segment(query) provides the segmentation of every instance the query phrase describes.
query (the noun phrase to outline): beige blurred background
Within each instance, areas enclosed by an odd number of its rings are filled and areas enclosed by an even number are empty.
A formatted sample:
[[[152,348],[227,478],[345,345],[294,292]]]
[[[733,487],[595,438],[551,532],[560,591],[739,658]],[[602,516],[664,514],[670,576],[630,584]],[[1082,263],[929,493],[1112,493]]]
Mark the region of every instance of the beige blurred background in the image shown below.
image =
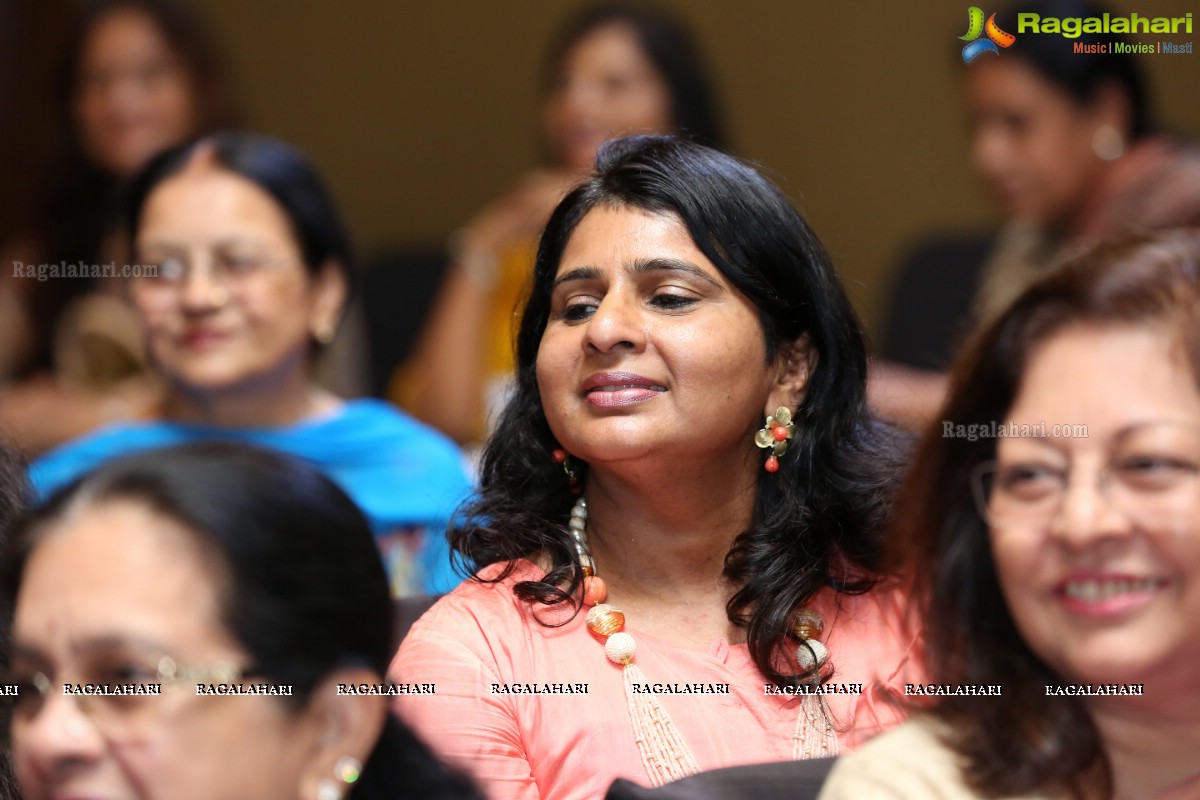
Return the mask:
[[[291,140],[314,157],[334,186],[362,251],[393,245],[439,243],[471,213],[537,161],[538,72],[547,39],[562,19],[582,4],[576,0],[496,3],[479,0],[298,2],[279,0],[204,0],[197,5],[224,43],[250,127]],[[969,1],[937,0],[903,4],[866,0],[833,3],[804,0],[663,0],[691,24],[712,63],[735,152],[766,166],[809,218],[832,252],[871,332],[877,331],[892,268],[908,246],[925,233],[950,228],[985,228],[997,221],[980,184],[969,168],[958,77],[963,69],[957,36],[965,32]],[[1200,53],[1190,55],[1141,57],[1149,73],[1157,116],[1166,128],[1200,137]],[[1116,11],[1175,17],[1200,8],[1179,0],[1109,3]],[[45,29],[70,3],[42,0],[24,10]],[[43,29],[36,39],[40,48],[54,38]]]

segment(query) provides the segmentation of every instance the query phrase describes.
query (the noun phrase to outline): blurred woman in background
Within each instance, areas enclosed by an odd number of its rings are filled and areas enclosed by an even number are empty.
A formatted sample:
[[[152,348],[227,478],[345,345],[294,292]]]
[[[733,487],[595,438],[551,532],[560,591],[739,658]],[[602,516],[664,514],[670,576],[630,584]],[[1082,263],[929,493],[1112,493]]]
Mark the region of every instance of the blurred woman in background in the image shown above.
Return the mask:
[[[998,314],[1032,282],[1066,259],[1106,237],[1118,234],[1200,225],[1200,148],[1164,133],[1156,127],[1139,59],[1110,50],[1116,35],[1084,33],[1078,37],[1026,33],[999,57],[983,55],[963,67],[964,97],[972,130],[971,156],[1008,220],[980,265],[972,304],[939,308],[932,298],[919,298],[906,315],[917,326],[921,315],[959,319],[964,333]],[[889,417],[918,428],[931,420],[947,389],[944,373],[878,363],[872,370],[872,403]],[[998,12],[997,21],[1005,30],[1016,30],[1016,12],[1059,18],[1101,17],[1106,9],[1086,0],[1039,0]],[[928,347],[943,350],[935,357],[948,363],[962,337],[943,337]],[[1109,51],[1083,54],[1074,52],[1074,46],[1106,45]],[[968,270],[972,264],[953,264],[953,269]]]
[[[134,317],[115,289],[121,282],[86,276],[92,265],[113,264],[118,270],[129,262],[129,251],[118,227],[123,187],[154,155],[202,133],[230,125],[235,115],[229,89],[214,42],[188,8],[170,0],[97,0],[82,7],[74,21],[58,83],[61,130],[66,132],[65,152],[23,240],[7,243],[4,260],[26,264],[83,265],[83,277],[60,277],[44,281],[0,277],[0,388],[0,423],[26,452],[37,453],[104,423],[133,416],[155,397],[156,387],[146,377],[142,342]]]
[[[449,273],[411,361],[399,372],[391,394],[398,403],[463,443],[480,444],[512,385],[513,339],[519,297],[528,284],[536,239],[555,205],[572,185],[585,176],[602,141],[627,133],[677,133],[717,147],[724,145],[710,79],[700,54],[687,29],[667,12],[639,6],[606,3],[583,11],[558,33],[547,60],[541,123],[547,164],[523,176],[510,190],[484,208],[451,238]]]
[[[902,556],[916,571],[930,673],[940,684],[1002,686],[1002,697],[946,696],[928,713],[873,741],[835,767],[823,800],[1075,797],[1084,800],[1192,800],[1200,795],[1200,687],[1195,678],[1200,656],[1200,232],[1175,232],[1108,245],[1078,258],[1029,288],[980,335],[958,367],[943,418],[963,433],[1004,424],[1007,437],[929,436],[917,457],[898,511]]]
[[[4,721],[25,800],[71,797],[136,798],[140,800],[380,800],[404,797],[478,800],[468,781],[444,771],[412,733],[389,714],[386,695],[344,688],[382,687],[392,640],[392,602],[367,522],[351,500],[313,467],[266,451],[228,443],[204,443],[137,455],[108,464],[55,497],[20,523],[5,553],[3,594],[13,613],[13,639],[5,682],[20,687],[17,695],[3,697]],[[157,685],[156,694],[71,696],[61,688],[72,683],[102,687]],[[262,694],[218,694],[251,687]],[[197,685],[210,686],[215,693],[201,696]]]
[[[1120,53],[1089,53],[1087,59],[1074,52],[1074,45],[1108,43],[1108,35],[1086,34],[1076,39],[1049,34],[1025,36],[1001,58],[980,58],[965,67],[965,96],[973,132],[971,157],[1010,220],[985,268],[977,300],[977,315],[984,319],[994,316],[1045,270],[1103,238],[1126,231],[1153,230],[1200,224],[1200,151],[1157,130],[1151,114],[1149,94],[1137,60]],[[1046,0],[1020,6],[1020,12],[1056,17],[1101,17],[1105,9],[1085,0]]]
[[[136,261],[151,271],[128,281],[131,298],[146,338],[151,364],[166,388],[153,420],[119,424],[54,450],[34,463],[30,474],[43,496],[118,453],[207,438],[235,438],[294,453],[320,466],[360,504],[376,531],[397,595],[445,591],[457,584],[444,534],[451,512],[469,490],[460,452],[449,440],[380,400],[343,401],[314,382],[314,358],[335,336],[351,284],[351,246],[332,198],[305,156],[280,141],[248,134],[219,133],[160,157],[134,182],[130,210],[130,235]]]

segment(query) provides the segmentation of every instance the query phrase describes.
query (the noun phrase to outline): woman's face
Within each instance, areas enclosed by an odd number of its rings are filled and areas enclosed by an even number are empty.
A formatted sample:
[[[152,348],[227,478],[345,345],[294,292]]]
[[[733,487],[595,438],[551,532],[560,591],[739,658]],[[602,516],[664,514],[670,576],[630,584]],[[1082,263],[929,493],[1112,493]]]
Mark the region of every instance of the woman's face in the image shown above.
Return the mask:
[[[12,725],[14,765],[26,800],[85,797],[106,800],[245,800],[252,798],[293,800],[318,727],[307,712],[290,711],[279,698],[260,696],[196,696],[195,681],[162,684],[161,696],[81,697],[65,695],[63,685],[158,683],[158,664],[164,654],[185,667],[203,669],[222,663],[248,667],[249,656],[220,622],[218,587],[192,537],[174,521],[131,501],[112,501],[75,510],[46,533],[28,561],[16,603],[11,668],[27,689],[38,672],[50,680],[40,705],[34,692],[16,707]]]
[[[552,292],[552,308],[537,356],[538,387],[549,425],[562,447],[592,464],[668,455],[725,464],[752,461],[758,452],[751,437],[764,420],[779,370],[766,360],[766,345],[756,309],[698,249],[680,220],[672,214],[652,214],[630,208],[601,206],[587,213],[573,232],[561,258]]]
[[[1161,696],[1193,685],[1200,653],[1200,398],[1191,369],[1162,332],[1144,328],[1075,326],[1055,336],[1034,351],[1007,422],[1086,425],[1086,438],[1006,438],[998,440],[998,475],[993,494],[992,546],[1001,584],[1018,628],[1032,649],[1065,680],[1083,683],[1140,683]],[[1005,508],[997,506],[1000,487],[1012,498],[1004,521],[995,519]],[[1066,489],[1054,493],[1065,475]]]
[[[974,62],[967,70],[966,99],[973,131],[972,157],[976,167],[987,180],[1007,215],[1047,228],[1065,227],[1080,210],[1103,164],[1093,150],[1093,137],[1101,121],[1091,109],[1080,105],[1017,58]]]
[[[613,23],[596,29],[578,42],[567,52],[543,106],[543,123],[549,142],[564,165],[576,169],[590,169],[598,148],[604,141],[624,134],[641,133],[667,133],[674,129],[672,103],[667,83],[643,52],[632,29],[623,24]]]
[[[196,125],[195,97],[186,70],[150,17],[135,9],[116,9],[103,16],[85,39],[79,65],[73,110],[83,150],[95,164],[114,175],[129,176],[135,173],[160,151],[185,141]]]
[[[309,275],[286,214],[270,195],[248,179],[205,162],[200,158],[153,190],[144,207],[136,239],[136,258],[142,264],[158,265],[159,277],[133,279],[130,292],[145,330],[151,357],[172,383],[200,396],[235,389],[255,391],[296,383],[304,384],[313,332],[335,325],[340,307],[342,285],[336,269],[328,265],[316,276]]]

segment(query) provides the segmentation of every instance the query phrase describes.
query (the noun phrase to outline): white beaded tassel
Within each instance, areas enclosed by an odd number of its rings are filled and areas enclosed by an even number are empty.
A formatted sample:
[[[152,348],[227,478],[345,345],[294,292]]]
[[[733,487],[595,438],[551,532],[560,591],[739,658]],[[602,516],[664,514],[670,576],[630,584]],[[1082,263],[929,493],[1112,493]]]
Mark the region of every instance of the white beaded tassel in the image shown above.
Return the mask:
[[[837,735],[830,721],[829,712],[824,695],[810,695],[802,696],[800,711],[794,735],[793,760],[830,756],[836,756],[839,752],[839,745]]]
[[[692,753],[667,712],[652,693],[635,692],[634,684],[647,685],[648,679],[632,660],[636,647],[632,636],[622,631],[610,636],[606,642],[605,651],[610,660],[623,665],[623,679],[636,743],[641,754],[644,766],[653,786],[659,786],[698,773],[700,769]]]
[[[605,656],[612,662],[622,667],[623,680],[635,741],[648,776],[654,787],[689,776],[700,771],[695,758],[672,720],[654,694],[634,691],[634,685],[645,686],[649,682],[635,662],[636,643],[632,635],[624,631],[624,614],[617,608],[603,602],[606,592],[602,590],[586,616],[587,627],[593,634],[603,639]],[[595,571],[586,535],[587,501],[579,497],[571,513],[569,528],[586,574],[590,575]],[[585,586],[585,602],[590,593]],[[586,577],[585,582],[596,578]]]
[[[837,755],[839,751],[838,737],[830,720],[829,709],[823,694],[806,694],[802,696],[793,741],[793,760]],[[814,636],[822,627],[819,616],[807,609],[803,609],[798,620],[797,632],[802,640],[797,649],[797,661],[803,673],[813,672],[812,687],[820,688],[819,676],[822,667],[827,667],[829,656],[828,649]]]

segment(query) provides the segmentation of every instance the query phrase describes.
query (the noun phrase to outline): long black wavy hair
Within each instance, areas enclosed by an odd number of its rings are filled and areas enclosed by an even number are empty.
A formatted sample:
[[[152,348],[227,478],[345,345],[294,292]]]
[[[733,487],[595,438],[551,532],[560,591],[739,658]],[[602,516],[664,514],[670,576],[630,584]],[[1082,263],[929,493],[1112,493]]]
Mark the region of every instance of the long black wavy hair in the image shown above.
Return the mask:
[[[583,575],[566,526],[573,500],[562,468],[550,458],[557,445],[543,411],[536,378],[537,353],[550,313],[552,283],[569,238],[586,213],[599,206],[628,207],[679,218],[703,254],[757,307],[770,362],[782,346],[806,335],[816,359],[801,406],[794,413],[796,436],[775,475],[761,474],[752,526],[738,536],[726,558],[725,576],[740,588],[727,604],[729,619],[746,630],[752,656],[763,674],[781,683],[798,679],[781,671],[775,650],[788,639],[795,611],[824,586],[855,594],[870,589],[881,574],[883,532],[898,479],[902,446],[893,429],[873,418],[866,405],[867,355],[859,323],[828,256],[815,234],[778,188],[751,167],[719,151],[675,137],[634,136],[607,142],[598,153],[594,176],[568,194],[553,213],[539,245],[532,288],[518,331],[516,388],[482,457],[480,495],[450,538],[456,551],[477,567],[542,554],[553,565],[542,580],[518,582],[514,591],[527,602],[575,604]],[[496,581],[512,573],[510,564]]]

